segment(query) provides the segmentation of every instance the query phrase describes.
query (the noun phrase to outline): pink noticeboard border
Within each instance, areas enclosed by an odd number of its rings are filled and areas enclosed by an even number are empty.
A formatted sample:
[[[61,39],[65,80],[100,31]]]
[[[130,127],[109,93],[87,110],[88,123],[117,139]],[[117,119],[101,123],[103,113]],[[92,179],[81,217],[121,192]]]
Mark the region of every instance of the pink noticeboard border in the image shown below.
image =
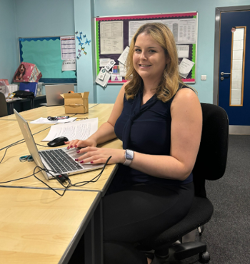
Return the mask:
[[[109,80],[108,83],[117,84],[122,84],[127,82],[127,80],[119,81],[111,82],[113,81]],[[194,83],[195,81],[195,79],[183,79],[181,80],[185,83]]]
[[[140,19],[144,18],[146,19],[157,18],[161,18],[178,17],[193,16],[197,15],[197,12],[191,12],[189,13],[184,13],[166,14],[148,15],[141,15],[127,16],[109,17],[105,18],[105,17],[98,18],[97,16],[96,20],[99,21],[103,21],[118,20],[135,19]]]

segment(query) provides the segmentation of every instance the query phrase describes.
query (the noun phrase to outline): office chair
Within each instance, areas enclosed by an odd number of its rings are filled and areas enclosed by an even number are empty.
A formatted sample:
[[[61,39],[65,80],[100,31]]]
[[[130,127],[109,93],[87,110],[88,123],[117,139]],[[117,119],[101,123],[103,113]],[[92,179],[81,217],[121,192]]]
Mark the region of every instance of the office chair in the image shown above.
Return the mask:
[[[0,94],[0,117],[7,116],[8,114],[7,107],[6,98],[5,100],[5,96],[1,91]]]
[[[169,256],[169,248],[173,251],[173,256],[175,260],[182,260],[195,255],[199,253],[199,263],[209,263],[210,259],[206,244],[200,241],[181,243],[174,243],[177,241],[181,241],[182,237],[196,229],[201,229],[199,233],[201,237],[203,230],[203,225],[211,219],[213,212],[213,206],[209,199],[206,197],[205,180],[216,180],[222,177],[224,174],[226,166],[228,145],[228,118],[225,110],[218,106],[210,104],[201,103],[203,116],[203,126],[200,146],[196,162],[193,171],[195,192],[195,196],[189,213],[179,222],[167,230],[157,236],[143,241],[141,247],[144,251],[154,249],[154,258],[158,259],[154,263],[166,263]]]

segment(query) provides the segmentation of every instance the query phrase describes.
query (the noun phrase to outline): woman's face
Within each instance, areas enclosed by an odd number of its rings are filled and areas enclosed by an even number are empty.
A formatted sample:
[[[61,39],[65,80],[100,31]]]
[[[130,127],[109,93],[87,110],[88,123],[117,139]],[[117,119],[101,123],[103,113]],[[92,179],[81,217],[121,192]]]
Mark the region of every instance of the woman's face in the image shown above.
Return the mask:
[[[133,65],[135,69],[144,81],[148,79],[157,81],[157,86],[162,77],[162,75],[168,60],[163,48],[160,46],[158,42],[153,39],[150,35],[145,33],[141,33],[137,38],[135,44],[133,56]]]

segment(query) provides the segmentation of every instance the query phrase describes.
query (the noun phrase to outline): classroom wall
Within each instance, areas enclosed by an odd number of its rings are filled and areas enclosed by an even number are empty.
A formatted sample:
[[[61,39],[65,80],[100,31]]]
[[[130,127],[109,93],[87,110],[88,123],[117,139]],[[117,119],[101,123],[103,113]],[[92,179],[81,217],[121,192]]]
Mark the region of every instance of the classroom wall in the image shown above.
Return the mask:
[[[0,78],[7,78],[11,82],[14,74],[19,64],[19,55],[18,38],[21,37],[57,36],[64,35],[74,35],[74,0],[45,0],[41,1],[37,0],[0,0],[0,74]]]
[[[214,40],[215,18],[215,7],[250,5],[250,0],[193,0],[153,0],[155,1],[147,0],[95,0],[95,5],[94,16],[111,16],[124,15],[139,14],[185,12],[188,11],[198,11],[198,35],[197,52],[196,83],[192,86],[198,91],[198,95],[201,102],[213,103],[213,79],[214,57]],[[97,93],[97,103],[113,103],[120,89],[121,85],[109,85],[104,89],[100,86],[96,85]],[[200,81],[201,75],[207,75],[207,81]]]
[[[104,88],[94,83],[95,78],[94,43],[94,17],[99,16],[110,16],[140,14],[181,12],[192,11],[198,11],[198,41],[196,78],[197,82],[192,86],[198,91],[200,102],[213,103],[213,80],[214,46],[215,7],[230,6],[250,5],[250,0],[212,0],[208,1],[202,0],[157,0],[153,1],[149,0],[64,0],[0,0],[0,78],[7,78],[11,81],[14,73],[19,64],[18,37],[34,37],[45,36],[74,35],[76,27],[91,36],[92,44],[88,51],[88,55],[78,61],[78,81],[77,92],[83,92],[89,90],[91,93],[89,102],[106,103],[114,103],[117,95],[120,89],[121,85],[109,85]],[[207,80],[203,81],[199,80],[201,75],[207,75]]]
[[[53,36],[74,35],[74,1],[72,0],[15,0],[16,6],[16,18],[18,22],[17,25],[17,37],[36,37]]]
[[[18,64],[17,45],[16,39],[17,25],[15,13],[15,0],[0,0],[0,79],[7,79],[11,82],[15,71]]]

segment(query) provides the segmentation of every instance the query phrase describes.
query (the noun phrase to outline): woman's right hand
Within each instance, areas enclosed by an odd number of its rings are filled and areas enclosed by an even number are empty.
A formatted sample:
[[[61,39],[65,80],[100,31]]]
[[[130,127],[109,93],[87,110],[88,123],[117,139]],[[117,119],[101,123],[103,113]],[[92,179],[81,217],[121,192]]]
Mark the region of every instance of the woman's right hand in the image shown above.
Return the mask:
[[[74,140],[65,142],[66,145],[67,143],[67,149],[74,148],[78,148],[91,147],[95,147],[97,146],[97,142],[93,139],[87,138],[89,139],[83,140]]]

